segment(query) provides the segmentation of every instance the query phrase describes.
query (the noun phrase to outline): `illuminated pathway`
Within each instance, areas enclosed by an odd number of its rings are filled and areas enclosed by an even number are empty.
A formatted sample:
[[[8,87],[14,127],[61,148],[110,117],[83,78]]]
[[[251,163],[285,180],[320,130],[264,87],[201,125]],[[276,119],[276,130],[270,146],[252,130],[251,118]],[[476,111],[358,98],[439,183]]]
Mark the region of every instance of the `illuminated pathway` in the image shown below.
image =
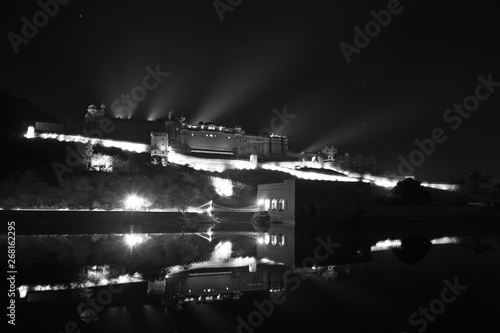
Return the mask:
[[[392,240],[391,239],[387,239],[387,240],[377,242],[374,246],[370,247],[372,252],[388,250],[401,246],[402,242],[400,239],[396,239]],[[462,243],[460,237],[442,237],[437,239],[433,239],[429,242],[434,245],[453,244],[458,244]]]
[[[299,166],[311,169],[322,169],[318,163],[308,162],[291,161],[285,162],[277,162],[253,163],[249,161],[241,160],[210,159],[184,155],[169,150],[168,155],[168,162],[181,165],[188,165],[194,169],[212,172],[220,172],[231,169],[236,170],[247,170],[259,168],[265,170],[277,171],[287,173],[298,178],[312,180],[333,181],[354,182],[361,181],[371,183],[375,185],[387,188],[393,188],[401,179],[392,178],[367,174],[360,174],[347,172],[339,170],[327,165],[322,168],[343,174],[341,175],[334,175],[311,171],[298,170],[295,168]],[[138,153],[150,152],[150,145],[130,142],[105,139],[91,138],[78,135],[68,135],[53,133],[35,133],[33,127],[30,127],[24,137],[29,138],[57,139],[58,141],[98,144],[107,147],[111,147]],[[443,190],[454,191],[458,190],[458,185],[454,184],[443,184],[422,182],[422,186]]]
[[[311,169],[321,169],[319,164],[311,162],[268,162],[255,164],[248,161],[238,160],[207,159],[185,155],[170,151],[169,153],[169,162],[181,165],[190,165],[193,169],[206,171],[219,172],[230,169],[237,170],[262,169],[287,173],[301,179],[327,181],[333,181],[354,182],[361,181],[371,183],[375,185],[387,188],[393,188],[402,179],[397,179],[386,177],[367,174],[348,173],[331,167],[325,167],[324,169],[338,172],[344,175],[333,175],[320,172],[299,170],[295,169],[298,166],[304,166]],[[428,187],[444,190],[453,191],[458,190],[458,185],[452,184],[444,184],[423,182],[422,185]]]
[[[59,141],[81,143],[85,144],[90,143],[94,145],[98,144],[106,147],[117,148],[125,151],[129,151],[139,153],[150,152],[150,146],[146,144],[106,139],[94,138],[85,137],[80,135],[68,135],[53,133],[35,133],[29,130],[24,136],[30,139],[34,138],[51,139],[55,139]]]

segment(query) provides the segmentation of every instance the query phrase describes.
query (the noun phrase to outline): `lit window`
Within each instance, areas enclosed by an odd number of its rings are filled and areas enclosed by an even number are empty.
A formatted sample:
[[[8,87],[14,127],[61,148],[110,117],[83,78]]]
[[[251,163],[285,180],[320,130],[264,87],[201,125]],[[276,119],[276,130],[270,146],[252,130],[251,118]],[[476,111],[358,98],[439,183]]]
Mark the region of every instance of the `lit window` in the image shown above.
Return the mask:
[[[278,243],[280,246],[284,246],[285,244],[285,235],[281,234],[279,235],[278,236]]]
[[[264,242],[267,246],[270,242],[270,238],[269,234],[266,233],[264,236]]]
[[[269,199],[265,199],[264,202],[264,209],[265,211],[269,210],[270,206],[270,201]]]
[[[271,209],[276,210],[277,208],[277,199],[273,199],[271,202]]]
[[[277,236],[275,235],[271,235],[271,243],[274,247],[277,243]]]
[[[284,199],[280,199],[279,201],[279,205],[277,206],[279,206],[279,210],[284,210],[285,208],[285,201]]]

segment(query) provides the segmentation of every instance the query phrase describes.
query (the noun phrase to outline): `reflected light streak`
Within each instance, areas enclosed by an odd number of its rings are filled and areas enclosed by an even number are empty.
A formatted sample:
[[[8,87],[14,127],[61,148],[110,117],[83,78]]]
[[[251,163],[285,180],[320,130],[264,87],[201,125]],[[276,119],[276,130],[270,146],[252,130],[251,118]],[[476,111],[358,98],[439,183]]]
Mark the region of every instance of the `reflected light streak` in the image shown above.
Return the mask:
[[[282,265],[282,263],[276,262],[265,258],[263,259],[257,259],[254,257],[239,257],[235,258],[231,258],[224,260],[207,261],[191,263],[187,268],[179,265],[173,266],[167,268],[167,277],[173,274],[182,272],[187,270],[191,270],[203,268],[208,268],[235,267],[246,267],[257,264]]]
[[[461,238],[459,237],[441,237],[443,238],[435,239],[431,240],[431,243],[436,245],[447,244],[460,244],[461,242]]]
[[[225,242],[219,242],[214,249],[211,255],[210,261],[218,260],[222,260],[230,258],[233,251],[232,250],[232,244],[229,240]]]
[[[82,282],[73,282],[68,285],[38,285],[34,286],[22,285],[18,288],[21,298],[25,298],[29,291],[51,291],[73,289],[92,288],[90,287],[104,286],[114,284],[120,284],[142,282],[144,281],[142,277],[139,273],[134,273],[133,275],[127,274],[121,275],[116,278],[109,278],[109,272],[107,273],[108,277],[102,277],[95,282],[87,279]]]
[[[376,245],[371,247],[372,252],[388,250],[396,247],[401,246],[402,243],[400,239],[390,240],[392,239],[388,239],[386,240],[377,242]],[[457,244],[461,243],[461,241],[460,237],[441,237],[443,238],[433,239],[432,238],[431,243],[434,245],[453,244]]]
[[[388,239],[386,240],[377,242],[376,245],[371,247],[371,252],[387,250],[401,245],[401,241],[400,239],[392,240]]]

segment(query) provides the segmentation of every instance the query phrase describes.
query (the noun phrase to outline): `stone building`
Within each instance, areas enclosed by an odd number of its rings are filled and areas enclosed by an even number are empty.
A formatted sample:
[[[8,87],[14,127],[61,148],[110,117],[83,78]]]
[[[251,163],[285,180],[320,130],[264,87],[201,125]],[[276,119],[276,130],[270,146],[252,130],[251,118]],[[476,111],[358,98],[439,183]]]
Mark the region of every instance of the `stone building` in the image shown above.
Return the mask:
[[[341,182],[315,181],[299,179],[290,179],[280,183],[258,185],[257,195],[258,203],[262,206],[262,211],[270,215],[270,221],[291,222],[299,225],[304,223],[325,224],[350,222],[362,215],[370,213],[374,204],[370,195],[370,184],[362,182]]]
[[[264,159],[280,159],[287,157],[288,147],[288,141],[287,137],[274,134],[267,136],[249,135],[239,126],[231,127],[227,127],[211,122],[199,122],[197,125],[187,124],[182,116],[176,119],[170,116],[168,121],[165,122],[169,145],[173,151],[175,151],[186,154],[205,154],[226,155],[238,158],[256,155]]]
[[[365,262],[370,261],[370,246],[366,232],[369,227],[375,204],[370,195],[370,184],[361,182],[333,182],[292,179],[279,183],[259,185],[257,192],[258,202],[261,206],[261,215],[269,215],[270,227],[266,232],[263,241],[258,247],[258,258],[265,258],[284,263],[289,266],[311,267],[317,265],[343,264]],[[334,242],[340,246],[322,260],[315,259],[315,254],[319,245],[318,238],[322,239],[324,244]]]

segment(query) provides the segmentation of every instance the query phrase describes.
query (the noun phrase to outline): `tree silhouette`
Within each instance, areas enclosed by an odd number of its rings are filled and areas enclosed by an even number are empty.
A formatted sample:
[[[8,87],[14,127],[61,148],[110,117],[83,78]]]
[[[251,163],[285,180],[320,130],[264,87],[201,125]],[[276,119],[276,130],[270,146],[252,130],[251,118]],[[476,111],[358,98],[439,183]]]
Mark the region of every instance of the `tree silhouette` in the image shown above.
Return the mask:
[[[421,186],[421,182],[415,180],[411,178],[407,178],[404,180],[398,182],[396,186],[392,189],[392,193],[394,197],[399,199],[401,203],[416,204],[428,204],[430,201],[430,194],[425,188]]]
[[[397,258],[408,265],[412,265],[423,260],[426,255],[431,249],[432,243],[427,239],[423,237],[409,237],[401,239],[401,245],[397,247],[392,249],[392,251]]]

